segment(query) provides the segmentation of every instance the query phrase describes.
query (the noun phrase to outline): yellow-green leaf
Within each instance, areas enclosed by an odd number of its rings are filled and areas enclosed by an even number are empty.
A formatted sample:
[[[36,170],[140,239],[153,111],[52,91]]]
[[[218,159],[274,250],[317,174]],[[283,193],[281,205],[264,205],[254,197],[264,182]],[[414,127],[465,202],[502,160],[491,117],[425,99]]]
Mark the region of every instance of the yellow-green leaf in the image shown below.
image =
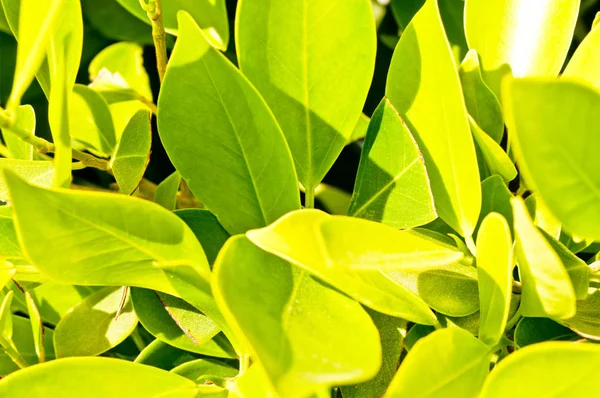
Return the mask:
[[[408,127],[415,137],[425,159],[425,163],[430,179],[437,212],[446,223],[466,237],[471,237],[477,222],[481,206],[481,191],[475,149],[469,126],[466,109],[457,69],[443,27],[437,0],[427,0],[420,10],[403,33],[394,53],[388,76],[386,95],[406,122]]]

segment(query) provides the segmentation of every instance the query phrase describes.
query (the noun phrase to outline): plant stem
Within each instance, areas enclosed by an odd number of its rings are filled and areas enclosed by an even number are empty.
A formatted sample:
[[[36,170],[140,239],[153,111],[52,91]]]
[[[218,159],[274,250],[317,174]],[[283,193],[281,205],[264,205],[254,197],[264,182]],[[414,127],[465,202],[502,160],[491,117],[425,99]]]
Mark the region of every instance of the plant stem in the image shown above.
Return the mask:
[[[521,317],[521,307],[520,305],[515,314],[507,323],[505,328],[505,332],[507,332],[511,330],[520,319]]]
[[[15,135],[23,141],[33,146],[40,154],[53,153],[55,152],[56,148],[54,144],[42,138],[36,136],[24,130],[15,127],[14,124],[15,120],[8,112],[1,108],[0,109],[0,127],[4,128]],[[83,165],[106,171],[110,169],[108,160],[99,158],[87,153],[73,149],[72,154],[73,158],[80,161]]]
[[[162,84],[167,65],[167,58],[166,35],[163,23],[162,16],[161,0],[146,0],[140,0],[140,3],[145,10],[149,19],[150,19],[152,27],[152,34],[156,53],[157,63],[157,67],[160,81]]]
[[[304,207],[308,209],[314,209],[315,197],[314,189],[310,188],[305,190],[305,205]]]
[[[146,346],[146,345],[141,336],[137,328],[136,328],[130,335],[136,347],[140,352],[144,350]]]

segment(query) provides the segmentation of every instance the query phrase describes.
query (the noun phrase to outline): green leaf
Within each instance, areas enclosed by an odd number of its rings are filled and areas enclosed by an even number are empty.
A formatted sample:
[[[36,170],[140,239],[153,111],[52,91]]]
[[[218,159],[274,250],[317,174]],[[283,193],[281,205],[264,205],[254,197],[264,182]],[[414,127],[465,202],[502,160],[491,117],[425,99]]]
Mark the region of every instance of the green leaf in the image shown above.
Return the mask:
[[[363,148],[351,204],[348,215],[381,222],[396,228],[409,228],[426,224],[437,217],[428,177],[423,158],[416,143],[402,118],[388,99],[384,99],[373,115]]]
[[[512,289],[512,272],[514,267],[513,252],[513,243],[508,223],[504,217],[497,213],[490,213],[484,220],[477,236],[477,266],[480,307],[479,338],[485,343],[494,347],[500,340],[503,335],[509,315]]]
[[[2,206],[0,209],[0,258],[4,259],[19,258],[23,257],[17,237],[13,221],[12,207],[8,206]]]
[[[351,202],[351,194],[341,189],[331,185],[320,183],[315,189],[315,198],[322,204],[329,214],[340,215],[346,215]]]
[[[158,125],[161,139],[170,158],[195,195],[205,206],[215,214],[225,229],[231,234],[242,233],[250,229],[268,225],[284,214],[300,207],[297,181],[291,156],[284,137],[273,116],[259,94],[237,69],[221,54],[209,45],[202,33],[188,14],[180,13],[180,37],[171,56],[159,99],[159,110]],[[198,109],[199,102],[205,105]],[[187,101],[181,101],[182,95]]]
[[[398,372],[394,377],[384,398],[400,397],[437,397],[441,396],[450,397],[477,397],[487,375],[490,357],[488,347],[469,333],[459,328],[449,328],[436,331],[420,340],[415,345],[410,351],[402,363]]]
[[[203,384],[207,380],[207,376],[215,376],[223,378],[232,378],[238,375],[238,370],[235,368],[219,360],[210,358],[203,358],[187,362],[172,369],[171,372],[185,377],[199,384]]]
[[[34,364],[38,361],[38,356],[34,342],[34,337],[32,333],[32,328],[29,320],[20,316],[12,315],[13,331],[12,340],[16,348],[26,363],[30,364]],[[1,348],[0,350],[0,375],[5,376],[20,369]],[[45,327],[44,330],[44,348],[46,360],[51,360],[55,358],[53,343],[53,330]]]
[[[100,2],[96,0],[81,0],[82,7],[84,16],[89,25],[106,37],[110,39],[121,41],[131,41],[147,45],[153,45],[152,31],[151,27],[141,21],[126,10],[115,0],[108,0]]]
[[[181,175],[176,170],[158,185],[154,197],[154,202],[160,205],[168,210],[175,210],[176,206],[177,198],[178,193],[181,182]]]
[[[5,10],[8,2],[12,3],[11,7],[18,7],[18,26],[12,26],[19,43],[18,48],[16,66],[12,90],[8,103],[8,107],[14,109],[18,106],[23,95],[30,85],[45,59],[49,47],[53,41],[59,25],[59,19],[64,16],[65,2],[61,0],[49,0],[41,3],[35,0],[2,0]]]
[[[480,309],[477,279],[477,271],[473,266],[459,262],[439,266],[422,266],[402,268],[386,271],[385,274],[397,283],[406,287],[436,311],[445,315],[461,317],[473,314]]]
[[[183,220],[190,228],[200,242],[206,254],[209,264],[213,264],[220,250],[230,236],[224,229],[213,214],[206,210],[194,209],[175,210],[175,214]]]
[[[367,133],[368,127],[370,123],[370,118],[363,113],[362,113],[358,120],[350,137],[348,140],[347,144],[357,141],[361,139],[364,139]]]
[[[527,185],[538,195],[567,230],[582,237],[600,240],[600,157],[596,156],[595,149],[599,137],[591,127],[600,123],[600,96],[597,91],[588,86],[563,80],[557,81],[521,80],[517,79],[508,84],[503,96],[507,118],[507,123],[516,151],[518,163],[527,180]]]
[[[516,244],[516,253],[522,285],[522,302],[521,306],[523,315],[533,317],[551,317],[561,319],[567,319],[575,315],[576,299],[574,290],[568,274],[560,259],[552,247],[532,222],[522,199],[514,197],[511,201],[513,207]]]
[[[491,174],[499,174],[507,182],[511,181],[517,177],[517,171],[511,159],[501,146],[492,138],[483,131],[471,117],[469,117],[472,132],[476,142],[479,147]]]
[[[510,201],[513,196],[506,185],[503,181],[502,177],[498,175],[494,175],[484,180],[481,185],[482,189],[482,207],[479,224],[476,230],[478,232],[481,223],[489,213],[495,212],[501,214],[509,224],[511,235],[513,232],[513,211]]]
[[[44,339],[45,341],[43,320],[34,300],[32,296],[29,292],[25,292],[26,303],[31,325],[35,351],[38,357],[38,362],[41,363],[45,361],[45,354]]]
[[[495,142],[500,143],[504,133],[504,121],[501,107],[498,99],[485,82],[482,73],[478,53],[474,50],[470,50],[460,66],[459,73],[460,77],[467,110],[472,117],[485,133],[491,137]]]
[[[118,141],[133,116],[140,110],[147,110],[152,100],[152,95],[149,78],[143,63],[143,49],[138,44],[122,42],[109,46],[96,55],[90,64],[89,69],[90,80],[92,80],[90,87],[102,94],[109,105],[115,127],[115,133]],[[122,10],[128,15],[126,11]]]
[[[146,346],[134,361],[136,363],[143,364],[166,370],[170,370],[180,365],[199,358],[197,354],[184,351],[167,344],[157,339]]]
[[[553,321],[547,318],[531,318],[525,317],[520,320],[514,332],[514,340],[518,347],[522,347],[547,341],[552,341],[563,340],[570,341],[579,339],[578,335],[574,333],[568,328]]]
[[[150,159],[150,154],[152,135],[150,120],[151,116],[149,112],[140,110],[131,118],[118,142],[113,158],[111,160],[110,165],[121,192],[128,195],[132,194],[138,186],[143,177]]]
[[[229,40],[229,32],[228,19],[225,0],[170,0],[162,2],[162,13],[163,23],[166,31],[171,34],[176,35],[180,34],[181,26],[178,27],[177,13],[181,10],[188,12],[195,22],[202,30],[207,39],[215,47],[223,51],[227,49]],[[134,15],[150,25],[150,21],[146,13],[140,5],[139,0],[117,0],[121,5]]]
[[[597,49],[600,45],[600,30],[596,23],[592,28],[583,41],[579,45],[577,49],[569,61],[562,75],[564,77],[582,80],[597,88],[600,88],[600,58],[598,58]]]
[[[14,295],[12,291],[8,291],[2,302],[0,306],[0,341],[5,349],[7,344],[13,345],[12,344],[13,327],[12,320],[11,304]]]
[[[185,398],[196,398],[196,384],[183,377],[151,367],[111,358],[66,358],[31,367],[0,380],[0,396],[76,396],[80,398],[99,398],[103,397],[126,398],[151,398],[159,396]],[[130,382],[135,379],[135,383]]]
[[[230,238],[221,252],[214,267],[213,284],[216,299],[226,318],[238,337],[252,354],[254,359],[261,363],[277,391],[284,397],[305,397],[328,386],[351,384],[368,380],[375,376],[381,365],[381,348],[377,330],[366,313],[358,303],[344,295],[321,284],[304,271],[256,247],[245,236]],[[257,286],[261,286],[261,295],[254,294]]]
[[[103,353],[116,346],[127,338],[133,331],[137,325],[138,321],[129,297],[118,318],[116,317],[122,298],[122,289],[107,287],[91,295],[72,308],[60,321],[55,328],[54,339],[54,344],[57,357],[82,356],[95,356]]]
[[[189,304],[179,298],[145,289],[132,288],[132,299],[136,313],[145,329],[161,341],[180,349],[205,355],[227,358],[231,358],[236,356],[235,352],[225,337],[218,334],[220,330],[212,320]]]
[[[32,106],[28,105],[23,105],[16,108],[15,113],[15,125],[11,128],[3,128],[2,131],[3,138],[12,158],[22,160],[33,160],[33,146],[23,141],[15,134],[11,132],[12,129],[24,131],[31,135],[35,135],[36,123],[35,112]]]
[[[99,52],[93,59],[88,69],[91,82],[95,80],[106,70],[112,74],[118,74],[126,83],[128,87],[134,90],[138,94],[149,100],[153,98],[148,75],[144,67],[143,56],[143,49],[139,44],[128,42],[120,42],[111,45]],[[91,87],[96,88],[92,82]]]
[[[83,150],[88,150],[101,156],[109,156],[114,150],[116,143],[116,137],[111,114],[108,105],[101,95],[96,92],[89,87],[77,84],[74,88],[69,101],[69,109],[68,113],[69,123],[69,127],[74,147]]]
[[[209,267],[202,248],[189,228],[176,216],[157,205],[138,198],[100,193],[80,192],[58,189],[42,189],[28,184],[13,174],[5,172],[11,195],[19,238],[28,259],[45,274],[57,281],[81,285],[132,286],[148,288],[179,296],[184,295],[186,300],[203,311],[217,322],[221,319],[208,287]],[[176,279],[177,273],[194,286],[193,290],[180,285]],[[56,249],[61,247],[61,256],[48,256]]]
[[[239,63],[243,72],[262,94],[279,122],[290,146],[300,181],[307,191],[312,191],[319,184],[342,150],[351,135],[362,110],[374,72],[376,48],[376,30],[370,2],[366,0],[355,0],[340,2],[332,2],[328,0],[298,1],[293,3],[264,0],[244,0],[239,3],[236,18],[236,40]]]
[[[393,377],[396,372],[404,344],[404,336],[406,333],[407,321],[368,310],[373,321],[379,330],[383,355],[382,362],[382,366],[376,377],[371,380],[364,383],[351,386],[340,387],[344,398],[378,398],[382,396]]]
[[[91,287],[77,286],[49,281],[32,290],[31,293],[45,323],[56,326],[62,317],[63,318],[69,310],[91,294],[99,290],[99,287]]]
[[[564,396],[583,397],[592,397],[596,395],[597,383],[593,375],[594,370],[600,365],[600,347],[592,344],[581,344],[562,342],[547,342],[549,343],[536,344],[519,350],[501,362],[492,372],[486,382],[480,398],[506,397],[521,398],[536,396],[551,396],[559,393]]]
[[[404,344],[407,352],[413,348],[417,341],[428,335],[432,333],[436,330],[433,326],[416,324],[411,327],[406,336]]]
[[[465,26],[467,41],[470,49],[475,49],[481,58],[483,69],[489,74],[501,75],[510,67],[515,77],[532,76],[556,76],[560,71],[570,46],[579,10],[579,0],[546,0],[541,3],[534,3],[528,0],[465,0]],[[499,80],[494,77],[489,81],[493,90],[498,94]]]
[[[0,173],[4,173],[4,170],[9,170],[31,183],[41,186],[50,187],[54,178],[55,170],[52,161],[39,161],[6,159],[2,158],[0,161]],[[7,201],[9,200],[9,188],[5,179],[0,177],[0,200]]]
[[[246,234],[250,240],[264,250],[281,257],[303,268],[376,311],[419,323],[434,325],[437,321],[428,307],[420,298],[382,272],[382,269],[396,269],[407,266],[422,267],[436,264],[447,265],[462,258],[463,253],[450,246],[411,232],[405,232],[374,222],[346,217],[333,217],[316,210],[303,210],[288,214],[279,221],[264,229],[250,231]]]
[[[476,155],[456,65],[453,59],[445,34],[436,0],[427,0],[423,7],[412,20],[396,47],[388,75],[386,94],[398,111],[415,137],[424,157],[431,184],[437,212],[443,220],[462,235],[468,237],[472,236],[479,215],[481,204],[481,193]],[[432,115],[443,115],[443,117],[432,117]]]
[[[577,300],[582,300],[586,299],[588,292],[590,276],[590,267],[582,260],[571,252],[566,247],[543,230],[540,230],[549,244],[558,256],[565,268],[571,280]]]
[[[541,199],[537,195],[533,194],[526,198],[525,203],[531,217],[536,225],[547,234],[555,239],[559,239],[561,237],[562,227],[559,221],[555,218]]]
[[[564,324],[577,333],[585,338],[600,341],[600,290],[596,289],[592,292],[591,292],[585,300],[577,302],[577,311],[574,317],[563,321]]]

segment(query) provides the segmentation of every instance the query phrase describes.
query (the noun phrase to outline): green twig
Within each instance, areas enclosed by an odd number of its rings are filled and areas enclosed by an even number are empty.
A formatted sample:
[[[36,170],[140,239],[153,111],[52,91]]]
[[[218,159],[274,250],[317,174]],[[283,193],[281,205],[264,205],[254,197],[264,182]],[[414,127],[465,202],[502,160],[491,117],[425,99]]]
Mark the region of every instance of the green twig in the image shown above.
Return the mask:
[[[151,22],[152,28],[152,34],[156,53],[157,63],[157,68],[160,80],[162,82],[166,71],[167,63],[166,33],[163,24],[162,15],[161,0],[139,0],[141,5],[147,13],[147,15]]]
[[[5,129],[16,136],[24,142],[33,146],[36,151],[43,155],[47,153],[54,153],[56,149],[54,144],[42,138],[36,136],[24,130],[14,127],[15,121],[14,116],[6,110],[0,108],[0,127]],[[81,164],[87,167],[91,167],[106,171],[109,170],[109,160],[98,158],[90,154],[77,150],[73,149],[72,154],[73,158],[81,162]]]
[[[315,196],[314,189],[310,188],[305,190],[305,208],[310,209],[314,208],[315,200]]]

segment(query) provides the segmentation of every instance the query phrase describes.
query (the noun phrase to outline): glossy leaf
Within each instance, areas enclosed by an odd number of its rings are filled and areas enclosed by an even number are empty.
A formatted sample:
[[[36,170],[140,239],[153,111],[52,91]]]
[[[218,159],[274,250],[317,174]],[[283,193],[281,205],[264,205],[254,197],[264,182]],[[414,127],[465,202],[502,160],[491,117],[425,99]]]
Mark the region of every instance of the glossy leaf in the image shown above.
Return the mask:
[[[589,266],[582,260],[570,251],[561,243],[542,230],[542,233],[563,264],[569,276],[574,289],[577,300],[583,300],[587,298],[591,271]]]
[[[103,353],[119,344],[131,334],[137,325],[138,321],[129,298],[118,317],[116,317],[122,298],[122,289],[108,287],[89,296],[69,311],[56,326],[54,336],[54,344],[57,357],[82,356],[95,356]]]
[[[68,113],[69,127],[74,144],[76,148],[89,150],[102,156],[109,156],[113,151],[116,144],[116,136],[111,114],[107,104],[100,94],[86,86],[76,84],[69,101],[69,109]]]
[[[19,11],[18,18],[18,27],[13,25],[13,31],[19,32],[15,34],[19,41],[15,73],[11,95],[7,103],[14,108],[20,104],[21,98],[27,89],[46,58],[47,50],[57,30],[57,26],[64,7],[64,2],[60,0],[51,0],[40,3],[35,0],[20,0],[17,2],[12,0],[10,7],[18,7]],[[2,0],[5,10],[9,0]]]
[[[152,134],[150,122],[150,115],[148,111],[138,111],[129,122],[120,138],[110,163],[112,170],[121,192],[128,195],[133,193],[140,183],[145,172],[150,159],[150,154]]]
[[[361,384],[341,388],[343,398],[378,398],[382,396],[393,377],[397,369],[404,344],[404,337],[406,333],[407,322],[401,319],[392,317],[372,311],[368,311],[379,331],[380,335],[383,355],[382,362],[382,366],[376,377],[371,380]]]
[[[443,27],[438,7],[437,0],[427,0],[403,34],[395,50],[388,76],[386,95],[406,122],[410,130],[414,135],[423,154],[431,184],[437,212],[446,223],[466,237],[471,237],[479,215],[481,204],[481,194],[475,149],[469,127],[466,109],[456,65],[453,59]],[[444,115],[444,117],[431,117],[432,114]]]
[[[229,28],[225,0],[171,0],[162,3],[163,23],[166,31],[171,34],[177,35],[180,33],[178,29],[177,13],[182,10],[190,14],[196,23],[202,29],[204,34],[213,46],[223,51],[227,49],[229,40]],[[146,23],[150,24],[150,20],[140,5],[139,0],[117,0],[121,5],[134,15]]]
[[[513,137],[519,166],[525,173],[528,186],[538,195],[567,230],[585,238],[600,239],[600,158],[594,153],[595,143],[598,139],[593,126],[600,124],[600,97],[596,91],[586,85],[565,81],[546,81],[516,80],[508,85],[504,94],[509,132]]]
[[[584,301],[577,301],[577,311],[575,317],[563,321],[563,323],[577,333],[585,338],[600,341],[600,290],[594,289]]]
[[[475,313],[480,308],[477,279],[477,270],[470,265],[457,262],[441,266],[425,266],[406,269],[402,268],[386,271],[385,274],[397,283],[403,285],[424,301],[436,311],[445,315],[461,317]]]
[[[55,169],[51,161],[36,161],[26,160],[0,159],[0,173],[4,173],[5,170],[9,170],[31,183],[36,185],[48,187],[52,185],[55,172]],[[0,177],[0,200],[7,201],[9,200],[9,188],[5,179]]]
[[[232,378],[238,375],[238,369],[227,364],[219,360],[210,358],[203,358],[187,362],[172,369],[171,372],[185,377],[199,384],[203,383],[207,380],[207,376],[215,376],[225,378]]]
[[[481,395],[482,398],[504,397],[509,396],[516,398],[536,396],[549,396],[559,392],[564,396],[591,397],[596,396],[597,386],[593,377],[587,377],[594,368],[600,364],[600,347],[592,344],[578,344],[562,342],[548,342],[550,343],[537,344],[521,349],[501,362],[492,372],[486,382]],[[514,389],[515,385],[520,387]]]
[[[38,188],[28,184],[16,176],[5,172],[9,184],[20,241],[25,249],[26,257],[46,274],[56,281],[82,285],[136,286],[154,289],[175,295],[185,295],[187,300],[204,311],[215,320],[220,319],[208,286],[208,264],[202,248],[191,231],[179,218],[155,204],[136,198],[119,195]],[[187,281],[194,284],[195,289],[183,291],[174,278],[178,272],[184,274]],[[48,256],[47,252],[62,248],[62,256]],[[102,242],[102,245],[88,245],[88,242]]]
[[[555,239],[561,238],[562,226],[556,218],[549,210],[542,200],[537,195],[533,194],[525,198],[525,203],[532,219],[536,225],[548,235]]]
[[[219,223],[215,216],[207,210],[191,209],[182,209],[174,213],[183,220],[190,228],[202,245],[207,257],[209,264],[213,264],[220,250],[230,236]]]
[[[36,351],[31,325],[29,320],[20,316],[12,315],[13,333],[12,340],[17,350],[23,358],[26,363],[34,365],[38,360],[38,355]],[[5,376],[20,369],[8,356],[1,348],[0,351],[0,375]],[[44,330],[44,348],[46,360],[51,360],[55,358],[53,343],[53,330],[45,327]]]
[[[492,212],[500,213],[506,220],[509,223],[511,234],[513,233],[513,211],[510,201],[513,196],[499,174],[484,180],[481,185],[482,187],[482,207],[479,224],[478,223],[477,232],[479,229],[481,223],[486,216]]]
[[[491,174],[499,174],[507,182],[511,181],[517,177],[517,171],[511,159],[501,146],[482,130],[470,116],[471,131],[478,146],[489,169]]]
[[[437,217],[427,173],[422,155],[407,126],[388,99],[384,99],[372,117],[363,148],[352,200],[348,215],[381,222],[396,228],[408,228],[426,224]]]
[[[351,200],[351,194],[341,189],[334,186],[322,183],[318,185],[315,191],[315,198],[322,204],[329,214],[336,215],[347,215]]]
[[[283,397],[304,397],[326,386],[350,384],[368,380],[375,376],[381,365],[381,348],[377,330],[366,313],[358,303],[344,295],[321,284],[304,271],[256,247],[245,237],[239,236],[230,239],[221,252],[214,267],[213,288],[220,308],[244,345],[263,366],[276,389]],[[260,295],[252,294],[258,285],[262,286]],[[352,333],[342,332],[351,329]]]
[[[198,355],[193,353],[181,350],[165,343],[160,340],[156,339],[145,347],[136,358],[134,362],[137,363],[147,365],[166,370],[170,370],[178,366],[198,358]]]
[[[11,132],[11,128],[2,128],[2,134],[3,138],[12,158],[22,160],[33,160],[33,147],[21,140],[18,136]],[[16,129],[27,132],[28,134],[35,135],[36,121],[34,109],[29,105],[23,105],[16,108],[15,113],[15,123],[13,129]]]
[[[518,323],[514,333],[514,340],[518,347],[522,347],[547,341],[569,341],[579,339],[579,336],[566,327],[555,322],[547,318],[532,318],[524,317]]]
[[[158,185],[154,197],[154,202],[160,205],[168,210],[175,210],[176,207],[177,197],[181,183],[181,175],[176,170]]]
[[[495,142],[500,143],[504,132],[504,121],[501,107],[497,97],[486,84],[483,77],[479,60],[479,56],[475,50],[470,50],[460,66],[459,73],[466,105],[468,112],[485,133],[491,137]]]
[[[77,286],[49,281],[32,290],[31,293],[45,323],[55,326],[65,316],[67,312],[81,301],[101,288],[97,287]]]
[[[509,315],[512,287],[512,273],[514,265],[513,258],[513,243],[508,224],[504,217],[497,213],[490,213],[484,220],[477,236],[477,267],[480,305],[480,319],[478,336],[486,344],[493,346],[499,342],[504,332]]]
[[[446,396],[477,397],[487,375],[489,364],[489,348],[466,331],[458,328],[449,328],[437,331],[418,341],[408,354],[402,363],[398,372],[394,377],[384,398],[400,397],[423,397]]]
[[[511,201],[513,207],[516,244],[516,253],[522,285],[522,302],[521,306],[523,315],[533,317],[542,317],[546,316],[561,319],[567,319],[575,315],[575,305],[576,299],[574,290],[568,274],[559,258],[542,234],[533,224],[528,214],[522,199],[514,197]]]
[[[149,398],[159,396],[175,396],[183,398],[192,398],[196,396],[196,384],[183,377],[151,367],[111,358],[65,358],[32,367],[5,378],[0,383],[0,396],[18,396],[24,394],[28,396],[70,396],[75,395],[81,398],[98,398],[102,397],[129,398]],[[130,381],[136,379],[136,384]]]
[[[109,46],[96,55],[89,67],[89,73],[91,82],[90,87],[101,93],[109,105],[115,127],[115,133],[118,141],[133,116],[140,110],[148,110],[148,103],[153,99],[148,74],[144,68],[143,51],[142,47],[133,43],[121,42]],[[117,0],[109,0],[115,2]]]
[[[595,23],[591,30],[585,38],[579,45],[577,49],[569,61],[562,75],[564,77],[582,80],[600,89],[600,58],[598,58],[597,49],[600,44],[600,30]]]
[[[171,56],[159,99],[159,114],[158,123],[161,139],[171,160],[197,198],[215,214],[225,229],[231,234],[242,233],[249,229],[264,226],[274,221],[283,214],[300,207],[297,181],[291,156],[283,135],[274,118],[256,90],[226,58],[208,44],[201,31],[188,14],[179,13],[180,37]],[[197,104],[202,103],[206,105],[198,109]]]
[[[509,65],[515,77],[532,76],[556,76],[560,71],[570,46],[579,10],[579,0],[545,0],[534,2],[527,0],[465,0],[465,27],[467,40],[471,49],[475,49],[481,57],[484,70],[489,73],[498,73]]]
[[[364,139],[367,133],[368,127],[370,123],[370,118],[363,113],[362,112],[347,143],[355,142],[361,139]]]
[[[263,249],[300,266],[369,307],[383,313],[421,323],[432,325],[438,323],[427,305],[407,288],[395,282],[380,270],[384,269],[395,269],[408,266],[416,268],[434,265],[447,265],[462,258],[462,253],[449,246],[413,233],[400,231],[378,223],[345,217],[333,217],[317,210],[304,210],[291,213],[266,229],[249,231],[247,235],[250,240]]]
[[[223,335],[218,335],[220,330],[212,320],[184,301],[175,297],[145,289],[132,288],[132,295],[133,302],[136,313],[145,329],[161,341],[180,349],[205,355],[228,358],[236,356],[235,352],[227,340]]]
[[[349,0],[342,2],[331,2],[327,0],[287,2],[277,2],[266,0],[244,0],[239,3],[236,18],[236,33],[238,60],[243,72],[262,94],[278,121],[286,137],[293,155],[300,182],[308,190],[313,190],[319,184],[342,150],[352,133],[365,101],[374,72],[376,45],[375,25],[370,4],[365,0]]]
[[[104,36],[113,40],[134,42],[147,45],[153,45],[152,28],[134,16],[124,8],[115,0],[109,0],[98,2],[95,0],[81,0],[82,10],[88,24]]]
[[[29,292],[25,292],[25,296],[26,300],[27,310],[30,320],[35,350],[36,354],[38,358],[38,362],[41,363],[45,361],[45,349],[44,344],[45,340],[43,320],[39,311],[32,296]]]

